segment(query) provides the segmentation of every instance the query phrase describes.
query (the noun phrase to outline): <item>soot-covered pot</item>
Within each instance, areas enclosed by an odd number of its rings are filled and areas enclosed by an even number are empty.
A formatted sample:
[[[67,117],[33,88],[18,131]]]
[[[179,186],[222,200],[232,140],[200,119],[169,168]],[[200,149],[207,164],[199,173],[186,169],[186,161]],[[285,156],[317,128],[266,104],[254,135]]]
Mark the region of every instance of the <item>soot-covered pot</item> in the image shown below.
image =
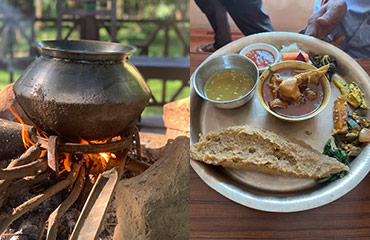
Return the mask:
[[[151,94],[149,89],[139,72],[126,58],[137,49],[132,46],[96,41],[44,41],[37,44],[41,54],[24,72],[14,85],[14,91],[16,99],[29,118],[40,128],[50,134],[56,134],[71,139],[99,140],[115,136],[135,122],[149,101]]]

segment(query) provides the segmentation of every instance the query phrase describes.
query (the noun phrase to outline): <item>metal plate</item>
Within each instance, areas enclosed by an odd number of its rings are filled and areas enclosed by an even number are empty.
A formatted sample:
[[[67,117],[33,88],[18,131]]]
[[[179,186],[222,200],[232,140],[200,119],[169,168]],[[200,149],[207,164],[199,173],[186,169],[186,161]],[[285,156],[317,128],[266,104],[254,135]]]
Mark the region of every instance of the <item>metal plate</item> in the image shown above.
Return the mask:
[[[368,173],[370,169],[370,146],[367,146],[362,152],[350,165],[350,172],[344,178],[328,184],[318,184],[313,180],[300,178],[275,176],[244,170],[237,170],[214,166],[191,160],[191,165],[200,177],[211,187],[224,196],[240,204],[256,209],[273,212],[290,212],[306,210],[322,206],[335,200],[352,190]],[[331,137],[330,132],[333,127],[332,115],[333,107],[333,102],[340,93],[338,89],[332,83],[332,90],[331,99],[327,107],[317,116],[312,119],[296,123],[284,122],[270,115],[265,111],[255,95],[251,101],[241,108],[230,110],[224,110],[216,108],[199,97],[191,87],[191,143],[197,142],[200,134],[205,134],[212,130],[216,130],[235,125],[248,124],[255,127],[270,130],[279,134],[290,136],[304,141],[321,152],[326,141]],[[337,59],[338,67],[338,75],[342,77],[347,81],[354,81],[358,83],[365,93],[370,93],[370,82],[368,74],[354,60],[341,50],[327,43],[308,36],[293,33],[274,32],[253,35],[233,42],[220,49],[204,61],[206,62],[211,58],[224,53],[237,53],[245,46],[254,43],[262,42],[271,44],[280,49],[282,45],[288,45],[292,43],[297,43],[299,48],[311,54],[329,54]],[[309,131],[313,134],[308,136],[304,131]],[[366,101],[370,101],[368,94]],[[370,117],[369,110],[366,117]]]

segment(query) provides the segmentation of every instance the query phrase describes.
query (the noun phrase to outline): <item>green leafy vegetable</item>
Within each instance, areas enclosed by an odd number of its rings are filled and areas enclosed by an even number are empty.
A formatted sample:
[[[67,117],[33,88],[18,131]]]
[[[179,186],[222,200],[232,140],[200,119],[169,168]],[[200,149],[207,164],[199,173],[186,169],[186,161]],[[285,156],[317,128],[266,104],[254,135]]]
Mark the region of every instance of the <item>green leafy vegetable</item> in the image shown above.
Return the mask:
[[[270,64],[268,67],[268,69],[270,73],[274,73],[274,70],[273,72]]]
[[[332,78],[332,77],[335,73],[337,69],[337,64],[335,58],[331,57],[328,55],[313,55],[315,56],[310,56],[310,59],[314,66],[318,68],[319,68],[328,64],[330,64],[330,66],[326,74],[327,77],[330,82]]]
[[[331,139],[330,139],[325,143],[323,154],[337,159],[340,162],[346,165],[350,164],[349,163],[349,156],[340,148],[335,149],[331,147]],[[320,183],[327,182],[331,182],[344,177],[347,173],[346,171],[341,171],[341,172],[333,174],[330,176],[316,180]]]

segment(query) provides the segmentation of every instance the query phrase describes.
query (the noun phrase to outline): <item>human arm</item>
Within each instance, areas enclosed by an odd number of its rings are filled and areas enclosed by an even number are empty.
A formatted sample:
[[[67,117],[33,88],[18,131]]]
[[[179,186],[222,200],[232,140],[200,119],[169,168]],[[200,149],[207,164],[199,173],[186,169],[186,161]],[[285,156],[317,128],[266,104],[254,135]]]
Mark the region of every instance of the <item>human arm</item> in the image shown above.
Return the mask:
[[[318,11],[313,14],[310,18],[306,27],[305,34],[324,40],[329,34],[333,32],[333,31],[347,12],[347,3],[343,0],[330,0],[320,7]],[[345,36],[343,35],[336,35],[333,39],[333,44],[338,45],[344,40]]]

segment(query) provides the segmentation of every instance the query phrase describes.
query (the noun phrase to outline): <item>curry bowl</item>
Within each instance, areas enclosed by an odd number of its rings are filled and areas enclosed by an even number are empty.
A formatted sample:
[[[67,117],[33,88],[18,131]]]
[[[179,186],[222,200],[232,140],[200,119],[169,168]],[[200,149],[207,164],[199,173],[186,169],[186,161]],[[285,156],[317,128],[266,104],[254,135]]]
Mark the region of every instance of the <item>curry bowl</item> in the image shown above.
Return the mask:
[[[297,98],[291,100],[289,104],[284,101],[283,106],[274,107],[277,105],[272,101],[281,98],[275,98],[272,90],[274,85],[271,79],[275,73],[276,75],[282,79],[293,78],[293,75],[296,79],[300,76],[297,74],[309,73],[310,70],[319,70],[312,65],[299,61],[284,61],[271,66],[269,69],[264,71],[260,77],[257,87],[257,93],[259,101],[267,112],[268,112],[272,115],[282,120],[293,122],[306,120],[314,117],[320,113],[325,108],[329,102],[331,93],[331,89],[330,84],[325,75],[320,77],[317,84],[313,84],[306,86],[302,94],[301,92],[301,97],[306,96],[306,91],[309,96],[310,91],[315,98],[312,101],[305,98],[303,102],[296,102]],[[281,89],[279,84],[278,90]]]
[[[251,60],[246,57],[233,53],[218,56],[207,61],[200,65],[194,73],[192,80],[192,84],[196,93],[202,98],[212,103],[216,107],[224,109],[230,109],[237,108],[247,103],[253,97],[258,81],[259,77],[259,73],[257,68],[255,64]],[[213,76],[225,70],[234,70],[246,75],[250,81],[250,89],[246,93],[239,96],[234,99],[228,100],[214,100],[207,96],[206,91],[207,83]],[[225,77],[225,82],[227,79]]]

